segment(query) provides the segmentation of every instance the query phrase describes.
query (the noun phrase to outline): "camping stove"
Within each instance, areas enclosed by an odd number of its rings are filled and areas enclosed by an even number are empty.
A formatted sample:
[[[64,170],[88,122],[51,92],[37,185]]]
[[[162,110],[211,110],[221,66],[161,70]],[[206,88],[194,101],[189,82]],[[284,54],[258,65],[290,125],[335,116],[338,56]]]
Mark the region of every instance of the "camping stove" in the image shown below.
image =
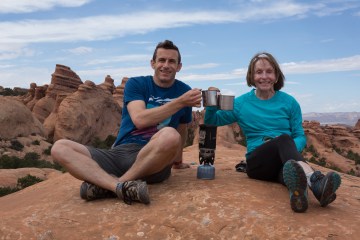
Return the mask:
[[[199,134],[199,160],[200,164],[197,169],[197,178],[200,179],[206,179],[210,180],[215,178],[215,170],[214,163],[215,157],[216,141],[216,137],[217,127],[212,125],[201,124],[199,127],[200,127]]]

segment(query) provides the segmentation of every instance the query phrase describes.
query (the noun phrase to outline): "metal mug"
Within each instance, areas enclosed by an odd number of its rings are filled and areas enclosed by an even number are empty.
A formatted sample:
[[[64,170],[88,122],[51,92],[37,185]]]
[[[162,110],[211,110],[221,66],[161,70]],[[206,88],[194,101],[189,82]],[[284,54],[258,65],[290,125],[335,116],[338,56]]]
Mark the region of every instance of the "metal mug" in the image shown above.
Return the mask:
[[[202,93],[203,107],[213,106],[217,106],[217,95],[218,91],[214,90],[203,90]]]
[[[219,95],[218,98],[218,105],[219,109],[224,110],[233,110],[234,106],[234,96],[228,95]]]

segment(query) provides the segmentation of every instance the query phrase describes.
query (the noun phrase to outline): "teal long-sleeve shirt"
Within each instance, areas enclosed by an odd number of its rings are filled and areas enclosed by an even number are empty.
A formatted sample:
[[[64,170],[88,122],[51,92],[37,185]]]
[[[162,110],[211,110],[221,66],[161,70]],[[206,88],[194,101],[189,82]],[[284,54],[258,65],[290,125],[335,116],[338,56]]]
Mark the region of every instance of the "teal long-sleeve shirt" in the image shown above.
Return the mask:
[[[303,150],[306,144],[306,137],[302,125],[302,115],[300,106],[297,101],[293,97],[286,93],[281,91],[276,91],[273,97],[267,100],[262,100],[256,97],[254,88],[251,91],[235,98],[233,111],[229,111],[219,110],[215,107],[207,107],[204,122],[206,124],[220,126],[227,125],[236,122],[241,128],[246,138],[247,146],[247,156],[256,148],[262,144],[267,137],[273,138],[283,134],[287,134],[292,137],[299,152]]]

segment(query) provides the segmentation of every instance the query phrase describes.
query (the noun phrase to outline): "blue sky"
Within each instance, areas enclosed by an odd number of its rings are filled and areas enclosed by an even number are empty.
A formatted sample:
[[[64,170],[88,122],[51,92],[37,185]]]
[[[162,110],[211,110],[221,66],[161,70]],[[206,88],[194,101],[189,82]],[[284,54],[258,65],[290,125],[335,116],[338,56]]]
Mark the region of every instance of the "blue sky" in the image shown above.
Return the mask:
[[[239,95],[251,90],[245,83],[245,76],[248,64],[253,55],[261,51],[270,52],[277,58],[286,77],[284,90],[294,96],[300,103],[303,113],[314,112],[360,112],[360,0],[293,1],[289,0],[254,0],[250,1],[236,0],[150,0],[9,0],[0,0],[0,85],[4,87],[29,87],[31,82],[35,82],[39,85],[49,84],[56,64],[62,64],[68,66],[76,72],[83,81],[90,80],[98,84],[104,81],[105,75],[111,75],[117,87],[125,76],[151,75],[150,61],[156,44],[166,39],[172,40],[180,49],[183,61],[183,67],[176,77],[193,87],[205,89],[212,85],[220,88],[223,94]]]

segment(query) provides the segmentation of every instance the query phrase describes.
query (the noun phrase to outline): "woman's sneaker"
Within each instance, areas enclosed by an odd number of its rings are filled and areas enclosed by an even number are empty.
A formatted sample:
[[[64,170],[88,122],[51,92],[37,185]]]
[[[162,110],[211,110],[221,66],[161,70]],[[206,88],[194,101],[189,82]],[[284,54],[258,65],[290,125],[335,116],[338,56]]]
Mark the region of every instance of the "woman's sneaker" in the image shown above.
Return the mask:
[[[289,160],[284,164],[283,169],[283,177],[285,184],[289,190],[290,196],[290,202],[292,210],[296,212],[304,212],[308,209],[307,188],[307,179],[304,171],[302,167],[294,160]]]
[[[98,186],[87,182],[83,182],[81,185],[80,190],[80,197],[85,200],[89,201],[97,199],[106,198],[116,197],[116,194],[113,192],[102,188]]]
[[[130,181],[120,182],[117,184],[116,191],[117,196],[125,202],[125,203],[130,205],[134,201],[146,204],[149,204],[150,202],[147,185],[146,182],[139,180],[135,181]]]
[[[339,187],[341,183],[341,178],[339,174],[335,172],[331,172],[327,173],[327,175],[322,174],[320,171],[316,171],[311,175],[310,180],[311,184],[310,188],[322,207],[325,207],[336,199],[336,191]]]

